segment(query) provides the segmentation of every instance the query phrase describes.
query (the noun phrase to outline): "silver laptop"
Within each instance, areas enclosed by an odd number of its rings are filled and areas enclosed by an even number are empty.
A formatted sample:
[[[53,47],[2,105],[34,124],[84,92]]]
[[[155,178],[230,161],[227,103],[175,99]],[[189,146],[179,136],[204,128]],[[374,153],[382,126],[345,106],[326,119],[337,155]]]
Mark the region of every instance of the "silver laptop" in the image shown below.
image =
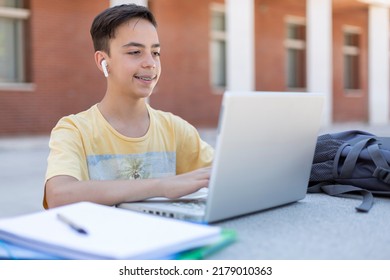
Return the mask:
[[[173,201],[162,198],[155,198],[140,202],[122,203],[118,207],[169,217],[205,223],[211,223],[295,202],[304,198],[306,193],[317,138],[321,122],[322,111],[324,96],[320,94],[288,92],[225,92],[222,102],[215,153],[209,187],[193,194]]]

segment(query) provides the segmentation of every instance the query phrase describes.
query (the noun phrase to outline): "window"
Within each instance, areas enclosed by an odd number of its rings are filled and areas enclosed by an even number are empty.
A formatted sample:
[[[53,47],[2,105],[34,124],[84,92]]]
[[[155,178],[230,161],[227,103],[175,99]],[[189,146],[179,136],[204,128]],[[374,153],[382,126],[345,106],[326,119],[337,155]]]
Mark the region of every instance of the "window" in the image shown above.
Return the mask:
[[[211,40],[210,44],[211,70],[211,82],[213,87],[218,88],[222,88],[226,87],[226,29],[225,12],[225,8],[223,4],[211,3]]]
[[[300,88],[298,89],[306,88],[306,31],[305,20],[301,18],[288,17],[286,21],[286,37],[285,41],[286,53],[286,80],[288,88]]]
[[[360,39],[359,28],[347,27],[344,30],[344,42],[343,46],[344,66],[344,89],[349,90],[353,90],[360,89],[360,81],[359,76],[360,60],[359,56],[360,52],[359,49]]]
[[[25,4],[23,0],[0,0],[0,83],[22,83],[26,82],[25,48],[25,34],[26,30],[25,29],[26,21],[29,16],[29,11],[23,8]]]

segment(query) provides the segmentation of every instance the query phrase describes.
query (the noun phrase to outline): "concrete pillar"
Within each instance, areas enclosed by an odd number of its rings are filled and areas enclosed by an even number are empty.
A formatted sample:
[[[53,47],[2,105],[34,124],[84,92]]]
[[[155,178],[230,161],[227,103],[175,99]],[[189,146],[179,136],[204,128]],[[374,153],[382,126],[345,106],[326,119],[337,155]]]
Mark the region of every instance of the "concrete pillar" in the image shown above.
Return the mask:
[[[254,79],[255,75],[254,60],[255,60],[254,51],[254,0],[225,0],[226,10],[227,44],[227,90],[233,90],[252,91],[255,87],[255,83]]]
[[[389,123],[389,74],[389,62],[389,8],[387,5],[373,4],[369,6],[369,25],[368,30],[369,38],[368,49],[369,71],[368,79],[369,99],[369,123],[375,125],[385,124]]]
[[[307,92],[314,92],[323,93],[326,99],[323,114],[323,125],[330,125],[332,122],[332,103],[333,99],[332,78],[332,0],[306,0],[307,8],[306,12],[307,18]]]

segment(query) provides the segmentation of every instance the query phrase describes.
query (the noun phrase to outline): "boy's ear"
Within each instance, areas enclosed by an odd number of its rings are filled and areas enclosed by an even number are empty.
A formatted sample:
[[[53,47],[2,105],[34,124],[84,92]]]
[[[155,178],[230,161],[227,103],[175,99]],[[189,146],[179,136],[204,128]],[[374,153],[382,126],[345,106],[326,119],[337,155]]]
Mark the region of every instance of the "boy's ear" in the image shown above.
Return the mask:
[[[96,65],[100,71],[104,72],[103,68],[102,70],[102,66],[101,64],[104,59],[105,61],[108,56],[105,52],[100,51],[96,51],[94,57]]]
[[[105,52],[101,51],[97,51],[96,53],[95,51],[95,62],[98,69],[103,72],[105,77],[106,77],[108,76],[107,65],[106,63],[106,69],[103,69],[102,62],[102,61],[107,60],[105,59],[109,57],[108,56]]]

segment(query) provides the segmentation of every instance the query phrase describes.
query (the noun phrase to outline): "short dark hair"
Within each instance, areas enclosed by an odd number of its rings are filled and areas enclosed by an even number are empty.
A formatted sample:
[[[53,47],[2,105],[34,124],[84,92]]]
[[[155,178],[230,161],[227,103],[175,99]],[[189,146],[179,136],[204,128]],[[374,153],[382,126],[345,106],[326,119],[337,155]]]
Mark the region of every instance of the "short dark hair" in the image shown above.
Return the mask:
[[[102,12],[95,17],[91,26],[90,33],[91,34],[95,51],[105,51],[109,55],[109,40],[115,37],[115,33],[117,28],[124,23],[136,18],[141,19],[145,19],[150,22],[153,26],[157,27],[157,23],[154,16],[148,8],[146,7],[134,4],[124,4],[122,5],[114,6],[107,9]]]

